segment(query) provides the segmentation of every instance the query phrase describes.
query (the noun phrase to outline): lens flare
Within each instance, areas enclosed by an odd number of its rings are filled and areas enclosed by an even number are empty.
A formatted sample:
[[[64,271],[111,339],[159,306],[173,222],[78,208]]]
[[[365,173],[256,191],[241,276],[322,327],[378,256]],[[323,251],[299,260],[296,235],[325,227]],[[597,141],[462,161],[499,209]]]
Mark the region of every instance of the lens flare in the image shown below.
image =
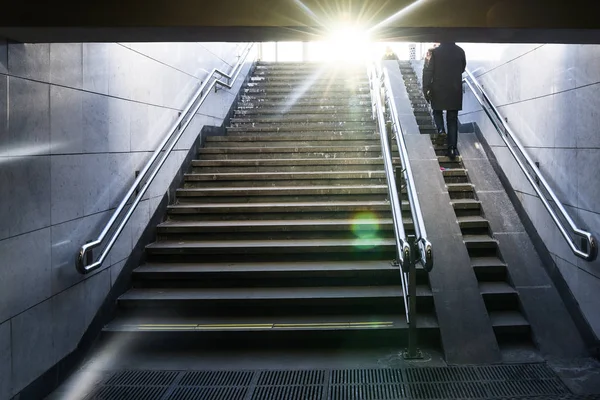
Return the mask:
[[[353,219],[352,227],[352,231],[357,238],[367,242],[363,245],[368,247],[372,247],[372,244],[368,244],[368,239],[377,239],[380,231],[379,226],[379,221],[377,217],[374,213],[370,212],[362,212],[355,215]]]

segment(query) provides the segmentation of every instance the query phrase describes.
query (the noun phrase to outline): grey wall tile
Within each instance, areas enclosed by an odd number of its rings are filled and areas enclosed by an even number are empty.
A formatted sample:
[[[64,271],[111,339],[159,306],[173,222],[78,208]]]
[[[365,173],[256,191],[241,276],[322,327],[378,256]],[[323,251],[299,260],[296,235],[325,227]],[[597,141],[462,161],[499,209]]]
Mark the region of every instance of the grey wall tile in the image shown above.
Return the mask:
[[[34,44],[8,43],[8,72],[10,75],[43,81],[44,82],[49,82],[50,70],[50,44]]]
[[[55,362],[57,362],[76,349],[79,342],[85,331],[86,325],[86,296],[84,284],[78,284],[58,294],[52,298],[52,337],[55,351],[54,358]]]
[[[82,169],[85,158],[81,155],[61,155],[51,157],[51,206],[52,224],[57,224],[84,216],[84,205],[85,191],[87,188],[87,182],[84,182]]]
[[[128,258],[131,252],[132,248],[132,234],[131,221],[127,223],[118,237],[113,247],[109,253],[107,260],[109,264],[107,265],[113,265],[118,263]]]
[[[13,389],[16,393],[21,390],[49,368],[55,363],[53,341],[51,332],[52,320],[52,301],[45,301],[11,319],[12,331],[13,378]]]
[[[10,155],[10,143],[8,127],[8,76],[0,75],[0,156],[6,156]]]
[[[96,274],[85,280],[85,324],[86,328],[90,324],[100,307],[103,303],[110,289],[110,270],[106,269]]]
[[[551,116],[544,112],[541,116],[551,118],[556,125],[553,147],[575,148],[581,133],[579,129],[578,112],[582,111],[586,106],[578,103],[577,98],[579,90],[571,90],[553,95],[554,101],[554,108]]]
[[[128,99],[132,99],[132,79],[137,78],[131,74],[131,69],[140,61],[136,59],[136,54],[129,49],[115,43],[110,46],[108,50],[109,52],[108,72],[109,76],[108,83],[108,93],[112,96]]]
[[[172,152],[167,159],[151,184],[148,190],[148,197],[154,197],[164,195],[168,187],[179,168],[180,168],[179,157],[176,152]]]
[[[108,136],[108,150],[111,152],[129,152],[131,148],[130,120],[131,116],[132,102],[119,99],[109,99],[108,108],[109,131]]]
[[[159,107],[149,106],[143,103],[131,103],[130,108],[130,145],[131,151],[150,151],[154,146],[154,150],[160,139],[149,135],[150,127],[149,120],[150,116],[149,115],[151,109],[154,112]]]
[[[144,200],[139,203],[131,218],[131,223],[132,245],[135,246],[146,228],[148,224],[150,216],[150,205],[149,200]]]
[[[117,207],[119,203],[128,190],[130,185],[134,182],[136,166],[134,166],[132,160],[138,154],[134,153],[116,153],[112,154],[109,154],[109,174],[110,178],[109,187],[110,198],[109,201],[110,207]]]
[[[85,276],[76,271],[75,264],[80,247],[88,241],[94,240],[100,233],[104,225],[109,219],[109,212],[105,212],[78,219],[61,224],[52,226],[52,253],[51,257],[52,263],[52,295],[56,294],[77,283],[83,280]],[[100,254],[100,250],[93,250],[94,259],[98,258]],[[107,260],[103,266],[106,267],[110,265],[110,260]]]
[[[555,225],[552,229],[553,236],[552,240],[549,245],[552,253],[561,258],[577,266],[578,261],[578,257],[574,255],[568,243]],[[566,212],[574,219],[577,224],[580,224],[578,220],[578,211],[575,207],[565,206]],[[546,218],[551,219],[547,212],[544,208],[543,212],[544,211]]]
[[[207,98],[204,104],[199,108],[198,113],[205,115],[219,118],[223,118],[227,113],[234,99],[234,96],[224,90],[220,90],[216,93],[211,93]]]
[[[107,152],[109,148],[109,98],[105,96],[88,93],[83,93],[83,135],[85,139],[84,144],[84,151],[97,153],[100,152]]]
[[[149,107],[149,129],[147,132],[147,137],[145,147],[140,150],[155,151],[158,145],[168,132],[178,117],[178,111],[165,108],[155,107]]]
[[[2,293],[2,300],[0,304],[0,321],[4,321],[9,318],[50,297],[51,293],[50,280],[50,227],[30,233],[1,241],[0,242],[0,254],[2,254],[2,264],[0,268],[0,293]]]
[[[593,167],[597,164],[598,157],[600,154],[600,150],[594,149],[577,149],[576,168],[573,168],[574,178],[577,177],[579,200],[578,208],[598,213],[600,213],[600,205],[598,201],[600,197],[600,181],[598,178],[598,169]]]
[[[108,43],[84,43],[82,51],[83,53],[83,88],[86,90],[103,94],[108,94],[109,88],[109,71],[110,49],[111,46],[116,46],[116,44]]]
[[[0,324],[0,398],[7,399],[12,396],[12,363],[11,328],[11,324],[10,320]]]
[[[212,122],[212,118],[207,116],[201,115],[196,114],[192,119],[179,140],[175,147],[176,150],[185,150],[190,149],[192,145],[197,138],[200,134],[203,127],[205,125],[210,121]]]
[[[50,89],[50,116],[51,124],[50,128],[51,144],[51,154],[77,154],[82,152],[84,147],[83,126],[83,94],[81,91],[52,85]]]
[[[5,39],[0,39],[0,73],[7,73],[8,69],[8,47],[7,40]]]
[[[114,285],[120,274],[126,262],[125,260],[124,260],[110,267],[110,273],[111,287]]]
[[[82,172],[81,177],[82,182],[80,188],[82,195],[83,215],[88,215],[104,211],[109,208],[110,200],[110,156],[106,153],[100,154],[91,154],[81,157],[79,168]]]
[[[9,171],[8,166],[10,161],[10,157],[0,157],[0,240],[7,238],[10,234],[10,230],[9,226],[10,220],[10,212],[9,208],[10,202],[10,190]]]
[[[9,145],[12,149],[10,154],[16,156],[38,154],[50,154],[50,119],[49,104],[50,92],[48,84],[30,81],[18,78],[10,77],[9,82]]]
[[[600,82],[600,72],[597,65],[600,63],[600,46],[596,45],[576,45],[575,68],[575,78],[577,86],[582,86]]]
[[[50,46],[50,82],[54,84],[62,85],[75,88],[83,88],[83,54],[82,56],[83,46],[81,43],[52,43]]]
[[[19,157],[11,158],[8,166],[9,176],[9,184],[11,189],[9,205],[9,229],[12,236],[49,226],[51,222],[50,213],[51,207],[50,156],[34,156],[32,157]]]
[[[597,294],[600,290],[600,279],[598,279],[574,265],[557,257],[556,262],[557,266],[561,272],[569,286],[575,298],[578,302],[588,322],[594,331],[596,335],[600,334],[600,319],[597,310]]]
[[[600,84],[596,84],[591,86],[583,87],[574,90],[574,99],[570,100],[574,103],[567,111],[575,111],[564,116],[570,123],[571,131],[571,135],[576,136],[577,147],[582,148],[593,148],[600,149],[600,96],[598,96],[600,89]],[[596,70],[600,64],[600,57],[595,66]]]
[[[543,160],[546,164],[550,163],[550,165],[545,165],[542,169],[544,177],[561,202],[567,205],[576,206],[580,203],[580,198],[579,181],[581,174],[577,169],[580,150],[572,149],[555,148],[547,152],[549,159]]]

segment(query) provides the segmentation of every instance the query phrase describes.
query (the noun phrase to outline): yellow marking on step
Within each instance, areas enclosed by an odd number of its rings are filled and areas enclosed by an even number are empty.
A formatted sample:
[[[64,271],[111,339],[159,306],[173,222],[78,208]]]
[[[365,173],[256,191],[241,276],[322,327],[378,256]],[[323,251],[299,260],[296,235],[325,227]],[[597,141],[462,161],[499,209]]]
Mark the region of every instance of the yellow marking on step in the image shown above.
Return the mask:
[[[213,330],[256,329],[298,328],[324,328],[347,327],[365,327],[369,328],[382,327],[389,327],[395,324],[391,321],[375,321],[371,322],[333,322],[311,323],[294,323],[256,324],[170,324],[151,324],[129,325],[124,325],[134,327],[140,330]]]

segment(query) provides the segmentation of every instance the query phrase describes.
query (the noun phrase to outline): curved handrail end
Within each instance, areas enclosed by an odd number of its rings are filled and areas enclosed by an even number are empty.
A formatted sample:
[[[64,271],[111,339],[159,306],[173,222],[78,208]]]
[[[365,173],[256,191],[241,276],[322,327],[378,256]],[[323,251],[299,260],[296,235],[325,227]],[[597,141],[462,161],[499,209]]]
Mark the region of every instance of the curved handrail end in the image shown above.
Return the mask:
[[[598,251],[598,243],[596,239],[593,235],[589,235],[589,246],[590,246],[588,255],[587,260],[587,261],[591,262],[596,260]]]

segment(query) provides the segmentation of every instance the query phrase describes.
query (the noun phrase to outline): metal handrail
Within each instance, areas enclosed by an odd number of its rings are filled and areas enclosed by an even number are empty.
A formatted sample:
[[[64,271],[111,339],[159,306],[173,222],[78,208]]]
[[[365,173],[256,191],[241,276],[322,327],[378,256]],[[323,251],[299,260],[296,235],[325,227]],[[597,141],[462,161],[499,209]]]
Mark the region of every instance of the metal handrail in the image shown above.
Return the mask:
[[[244,63],[254,44],[252,43],[247,45],[238,61],[229,74],[214,68],[208,75],[205,81],[196,91],[178,118],[173,124],[170,129],[127,192],[98,237],[93,241],[87,243],[80,248],[75,266],[80,273],[85,274],[99,268],[102,264],[139,203],[155,177],[199,109],[213,88],[217,89],[217,85],[231,89],[236,81],[242,69]],[[130,198],[136,191],[138,187],[150,169],[162,152],[162,156],[141,189],[140,189],[129,209],[116,229],[96,262],[86,266],[88,256],[92,250],[102,244],[111,230]],[[224,82],[217,79],[211,80],[217,74],[231,82]],[[170,142],[166,150],[162,149]]]
[[[526,152],[524,148],[514,133],[500,114],[488,95],[470,71],[465,71],[469,79],[463,78],[463,82],[467,83],[473,94],[488,116],[528,180],[538,195],[552,219],[574,254],[579,257],[587,261],[595,261],[597,254],[597,241],[591,233],[581,229],[576,225],[543,176],[538,168]],[[508,136],[513,141],[530,168],[534,173],[539,181],[556,205],[561,215],[568,224],[572,233],[579,236],[587,241],[586,246],[588,251],[582,251],[575,244],[573,239],[545,196],[540,189],[534,178],[527,169],[508,140]],[[479,96],[477,90],[481,93],[483,99]],[[501,126],[497,125],[499,120]],[[495,115],[490,114],[490,110]]]
[[[396,105],[391,96],[391,84],[387,68],[383,68],[383,83],[387,96],[386,96],[389,109],[393,132],[395,137],[402,167],[402,172],[411,209],[412,218],[415,229],[416,240],[415,241],[419,249],[420,256],[419,260],[426,271],[430,272],[433,267],[433,259],[432,246],[428,239],[420,204],[417,193],[409,157],[403,131],[399,120],[399,116]]]
[[[406,317],[408,323],[410,323],[409,309],[407,297],[408,293],[408,280],[406,274],[402,269],[404,263],[410,263],[411,259],[411,249],[406,238],[402,220],[401,207],[394,175],[391,154],[387,134],[380,89],[379,85],[377,84],[378,76],[374,68],[371,67],[369,73],[370,87],[374,117],[378,125],[385,171],[393,221],[397,255],[397,260],[401,268],[401,276]]]

